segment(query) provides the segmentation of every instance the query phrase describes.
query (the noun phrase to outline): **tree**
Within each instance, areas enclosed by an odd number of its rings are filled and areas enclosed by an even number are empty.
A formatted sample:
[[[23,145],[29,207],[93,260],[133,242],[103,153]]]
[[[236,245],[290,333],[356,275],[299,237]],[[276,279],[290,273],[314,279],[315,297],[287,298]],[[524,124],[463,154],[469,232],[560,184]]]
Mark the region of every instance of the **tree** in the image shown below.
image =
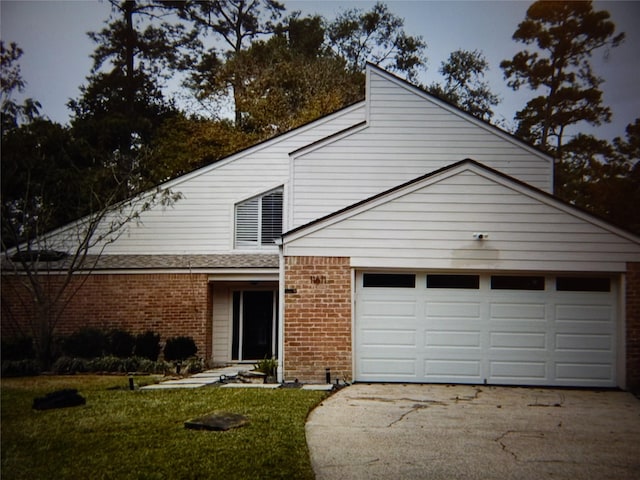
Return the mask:
[[[255,41],[250,48],[242,52],[228,63],[229,68],[240,71],[245,79],[244,94],[241,100],[241,106],[246,116],[244,122],[245,130],[253,132],[263,138],[292,129],[302,124],[335,111],[362,98],[364,94],[364,77],[362,73],[349,71],[344,60],[324,46],[324,31],[322,17],[292,18],[286,27],[266,41]]]
[[[481,52],[477,50],[472,51],[456,50],[450,54],[447,62],[442,62],[439,72],[445,77],[445,84],[433,83],[426,89],[431,93],[455,105],[473,115],[489,122],[493,116],[492,107],[498,105],[500,99],[491,92],[487,82],[483,82],[482,78],[489,67],[487,60]]]
[[[213,34],[224,42],[227,48],[222,50],[223,54],[221,59],[215,47],[204,53],[192,76],[188,85],[197,92],[200,99],[215,95],[225,95],[231,89],[234,102],[234,117],[236,127],[242,127],[243,111],[239,106],[244,93],[244,78],[239,71],[223,67],[226,61],[232,60],[248,47],[248,44],[261,36],[273,34],[285,8],[282,4],[274,0],[189,0],[180,7],[181,16],[194,22],[197,27]]]
[[[616,136],[612,144],[604,140],[599,140],[591,135],[578,134],[565,145],[565,159],[558,166],[556,172],[556,185],[557,195],[567,201],[589,210],[606,218],[613,223],[640,234],[640,212],[637,207],[640,202],[640,118],[626,127],[626,140]]]
[[[122,169],[96,162],[73,134],[73,130],[29,114],[20,121],[6,122],[11,128],[2,129],[1,196],[1,224],[3,295],[18,298],[29,312],[26,331],[18,332],[33,337],[38,358],[45,368],[50,361],[53,335],[65,309],[98,261],[104,248],[121,234],[128,223],[138,218],[140,214],[158,204],[169,205],[178,200],[180,195],[165,189],[155,189],[123,201],[139,173],[133,169],[126,174]],[[11,78],[2,82],[2,99],[10,98],[12,90],[24,84],[18,66],[6,70]],[[2,101],[2,118],[15,118],[15,103]],[[2,301],[3,317],[7,322],[17,318],[18,314],[7,309],[10,302]],[[7,65],[13,65],[19,56],[14,48]],[[136,158],[130,165],[144,164],[146,159]],[[71,220],[75,220],[64,228],[57,228]],[[15,320],[14,327],[19,330],[21,323]]]
[[[610,121],[611,110],[602,104],[602,93],[599,87],[603,80],[594,74],[589,60],[594,51],[607,47],[616,47],[624,40],[624,33],[614,36],[615,26],[609,19],[609,13],[605,11],[594,11],[590,1],[557,2],[537,1],[528,8],[525,20],[521,22],[513,36],[513,40],[537,47],[534,51],[524,50],[519,52],[510,60],[504,60],[501,65],[509,86],[515,90],[526,84],[534,91],[543,88],[542,94],[530,100],[525,107],[515,115],[518,122],[517,135],[555,153],[558,159],[562,157],[563,137],[568,126],[584,121],[595,126]]]
[[[183,61],[183,52],[195,43],[194,32],[187,32],[183,25],[170,23],[159,18],[160,4],[130,0],[121,1],[111,0],[113,15],[110,22],[100,32],[88,34],[97,45],[93,55],[94,64],[86,86],[81,87],[81,98],[68,103],[74,114],[72,122],[75,137],[84,141],[85,147],[95,159],[105,167],[122,169],[123,176],[137,170],[137,178],[130,177],[130,188],[127,196],[162,180],[149,176],[154,166],[134,163],[152,159],[144,150],[149,148],[159,127],[176,116],[177,111],[171,102],[165,99],[162,89],[163,79]]]
[[[426,62],[424,55],[426,44],[421,37],[408,36],[403,30],[404,20],[390,12],[387,6],[382,3],[376,3],[371,11],[365,12],[359,9],[351,9],[344,12],[328,25],[327,31],[330,47],[340,56],[346,60],[348,68],[353,72],[363,72],[367,62],[406,75],[409,81],[415,82],[418,74],[421,69],[425,68]]]
[[[18,62],[24,52],[14,42],[7,46],[0,40],[0,73],[1,91],[0,96],[1,120],[0,125],[3,132],[16,128],[21,122],[29,120],[38,116],[41,105],[32,99],[28,99],[24,100],[23,104],[17,104],[13,97],[15,93],[23,92],[26,85],[21,75],[20,66]]]

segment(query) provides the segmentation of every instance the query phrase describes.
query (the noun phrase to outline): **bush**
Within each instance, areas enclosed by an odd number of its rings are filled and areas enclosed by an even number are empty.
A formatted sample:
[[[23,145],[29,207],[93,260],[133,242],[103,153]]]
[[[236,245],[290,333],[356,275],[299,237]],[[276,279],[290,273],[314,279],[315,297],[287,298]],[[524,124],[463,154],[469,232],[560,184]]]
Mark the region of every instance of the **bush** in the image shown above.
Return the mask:
[[[1,371],[1,375],[4,377],[35,376],[40,374],[40,367],[39,362],[33,359],[23,359],[21,360],[8,360],[2,362]]]
[[[168,338],[164,350],[164,358],[168,361],[182,361],[195,355],[197,351],[197,347],[194,341],[191,337],[183,336],[176,337]]]
[[[63,339],[62,348],[63,354],[68,357],[74,357],[86,359],[90,359],[102,356],[107,349],[109,342],[108,336],[104,331],[91,327],[85,327]]]
[[[160,345],[160,335],[151,331],[144,332],[146,333],[138,334],[135,338],[134,352],[135,356],[147,359],[151,361],[156,362],[160,353],[161,348]]]
[[[74,358],[66,356],[62,356],[55,361],[51,369],[54,373],[59,374],[67,374],[86,373],[90,371],[89,366],[89,360],[82,358]]]
[[[108,335],[108,348],[107,353],[119,358],[127,358],[132,356],[133,354],[136,341],[135,337],[130,333],[126,331],[118,329],[112,329]]]
[[[57,374],[96,373],[127,373],[131,372],[150,373],[165,373],[171,369],[166,362],[156,362],[146,359],[138,357],[120,358],[112,356],[105,356],[89,360],[80,358],[61,357],[57,360],[52,367],[52,371]]]
[[[31,337],[23,336],[12,338],[2,339],[1,344],[1,355],[2,361],[14,361],[30,359],[35,359],[35,352],[33,346],[33,342]]]

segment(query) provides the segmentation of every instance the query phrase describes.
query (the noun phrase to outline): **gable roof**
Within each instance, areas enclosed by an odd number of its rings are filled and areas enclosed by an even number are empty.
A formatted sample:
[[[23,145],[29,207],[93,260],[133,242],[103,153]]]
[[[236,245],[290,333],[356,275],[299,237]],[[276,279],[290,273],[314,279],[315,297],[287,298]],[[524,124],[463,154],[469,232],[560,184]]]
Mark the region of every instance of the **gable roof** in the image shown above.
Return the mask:
[[[630,241],[640,245],[640,237],[619,227],[615,226],[606,220],[586,210],[566,202],[542,190],[471,159],[465,159],[416,178],[322,217],[284,233],[282,237],[283,243],[290,241],[354,215],[359,212],[367,209],[377,202],[387,201],[406,192],[418,187],[424,182],[430,180],[436,181],[441,178],[453,175],[461,171],[470,169],[489,176],[501,183],[511,186],[523,193],[533,196],[546,203],[565,212],[578,217],[590,223],[594,224]]]

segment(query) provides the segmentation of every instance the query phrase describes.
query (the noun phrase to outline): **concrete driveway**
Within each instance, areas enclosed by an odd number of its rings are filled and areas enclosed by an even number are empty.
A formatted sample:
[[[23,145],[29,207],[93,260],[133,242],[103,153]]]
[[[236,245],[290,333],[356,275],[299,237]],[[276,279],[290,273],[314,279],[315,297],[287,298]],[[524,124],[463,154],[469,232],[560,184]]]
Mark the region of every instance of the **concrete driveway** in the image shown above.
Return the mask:
[[[501,479],[640,479],[640,401],[627,392],[476,386],[377,384],[356,384],[334,394],[311,413],[306,426],[307,439],[317,480],[344,479]]]

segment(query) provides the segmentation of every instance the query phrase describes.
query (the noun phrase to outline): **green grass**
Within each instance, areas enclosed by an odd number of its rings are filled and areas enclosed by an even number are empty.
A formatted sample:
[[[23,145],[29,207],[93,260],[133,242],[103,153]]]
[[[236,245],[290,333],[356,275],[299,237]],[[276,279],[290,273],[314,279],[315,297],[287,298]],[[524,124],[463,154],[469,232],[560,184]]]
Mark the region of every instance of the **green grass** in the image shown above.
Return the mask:
[[[206,388],[183,390],[129,391],[127,377],[73,376],[36,377],[2,380],[1,439],[2,478],[11,479],[271,479],[283,478],[314,479],[305,439],[304,424],[309,411],[325,397],[327,393],[292,389],[273,390]],[[248,426],[225,432],[196,431],[183,428],[185,420],[216,411],[227,411],[247,416],[250,422]],[[87,401],[86,406],[44,411],[32,410],[33,399],[61,388],[76,388]]]

